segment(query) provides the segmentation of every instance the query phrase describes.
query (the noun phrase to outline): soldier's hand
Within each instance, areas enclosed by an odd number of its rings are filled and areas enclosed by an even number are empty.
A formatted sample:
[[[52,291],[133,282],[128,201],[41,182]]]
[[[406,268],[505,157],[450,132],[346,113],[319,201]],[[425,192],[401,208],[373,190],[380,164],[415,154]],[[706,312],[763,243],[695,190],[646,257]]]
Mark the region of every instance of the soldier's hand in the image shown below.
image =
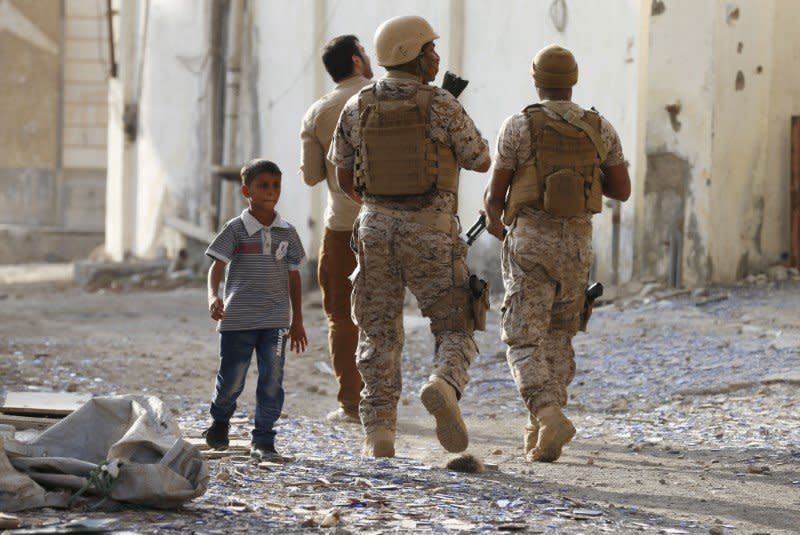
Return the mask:
[[[503,241],[506,234],[506,230],[502,222],[498,219],[492,219],[487,216],[487,230],[490,234],[498,239],[498,240]]]

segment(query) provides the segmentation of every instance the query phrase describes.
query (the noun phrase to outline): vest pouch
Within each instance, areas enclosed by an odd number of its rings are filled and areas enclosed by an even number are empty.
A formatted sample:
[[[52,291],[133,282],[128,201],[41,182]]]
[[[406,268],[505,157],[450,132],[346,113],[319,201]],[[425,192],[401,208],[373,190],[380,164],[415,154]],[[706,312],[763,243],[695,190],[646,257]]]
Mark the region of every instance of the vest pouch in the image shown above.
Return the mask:
[[[586,208],[585,178],[570,169],[562,169],[547,176],[545,180],[544,200],[544,210],[552,215],[562,217],[573,217],[583,214]]]
[[[599,170],[595,167],[594,176],[590,184],[586,184],[586,210],[593,214],[602,212],[602,183],[599,177]]]
[[[503,221],[505,225],[510,226],[513,222],[519,210],[525,206],[536,206],[541,199],[541,185],[538,176],[535,160],[531,158],[514,171],[509,193],[507,198],[503,216]]]

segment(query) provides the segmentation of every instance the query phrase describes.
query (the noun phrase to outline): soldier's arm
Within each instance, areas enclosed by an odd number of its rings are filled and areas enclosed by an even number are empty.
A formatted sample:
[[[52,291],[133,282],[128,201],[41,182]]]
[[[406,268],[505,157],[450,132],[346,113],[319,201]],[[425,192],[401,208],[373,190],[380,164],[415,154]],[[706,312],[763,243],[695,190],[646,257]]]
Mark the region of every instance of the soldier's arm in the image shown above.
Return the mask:
[[[340,188],[348,197],[360,205],[363,202],[359,194],[354,190],[354,175],[353,170],[341,167],[336,167],[336,173],[337,181]]]
[[[488,171],[491,166],[491,160],[488,144],[479,131],[471,118],[466,112],[460,103],[451,95],[443,91],[438,94],[439,98],[435,100],[432,112],[439,114],[446,126],[447,132],[459,167],[482,173]]]
[[[505,203],[507,193],[514,171],[511,169],[495,168],[491,179],[484,193],[484,204],[487,221],[487,231],[501,241],[504,239],[504,226],[501,219]]]
[[[602,186],[603,194],[607,197],[624,202],[629,198],[631,191],[631,184],[626,163],[608,166],[600,166],[603,173]]]
[[[602,183],[602,192],[607,197],[624,202],[629,198],[631,191],[631,184],[619,136],[615,129],[606,119],[601,117],[601,136],[608,150],[607,158],[599,165],[603,174]]]

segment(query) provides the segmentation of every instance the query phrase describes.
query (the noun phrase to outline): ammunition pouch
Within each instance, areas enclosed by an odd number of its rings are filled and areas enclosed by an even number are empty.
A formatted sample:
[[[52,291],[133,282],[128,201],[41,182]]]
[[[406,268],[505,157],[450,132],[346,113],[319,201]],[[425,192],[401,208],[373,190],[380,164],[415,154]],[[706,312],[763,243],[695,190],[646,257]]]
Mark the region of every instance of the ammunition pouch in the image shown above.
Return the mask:
[[[584,177],[570,169],[562,169],[546,177],[543,204],[544,210],[553,216],[568,217],[573,217],[584,213],[586,206],[584,195]]]

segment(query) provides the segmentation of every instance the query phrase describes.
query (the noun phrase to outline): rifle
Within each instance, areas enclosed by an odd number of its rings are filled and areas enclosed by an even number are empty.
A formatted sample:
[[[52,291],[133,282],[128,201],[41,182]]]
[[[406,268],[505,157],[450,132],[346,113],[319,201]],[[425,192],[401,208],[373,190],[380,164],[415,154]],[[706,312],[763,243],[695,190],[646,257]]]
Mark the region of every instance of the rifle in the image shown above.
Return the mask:
[[[448,91],[456,98],[458,98],[468,84],[470,82],[449,71],[445,71],[442,88]]]

